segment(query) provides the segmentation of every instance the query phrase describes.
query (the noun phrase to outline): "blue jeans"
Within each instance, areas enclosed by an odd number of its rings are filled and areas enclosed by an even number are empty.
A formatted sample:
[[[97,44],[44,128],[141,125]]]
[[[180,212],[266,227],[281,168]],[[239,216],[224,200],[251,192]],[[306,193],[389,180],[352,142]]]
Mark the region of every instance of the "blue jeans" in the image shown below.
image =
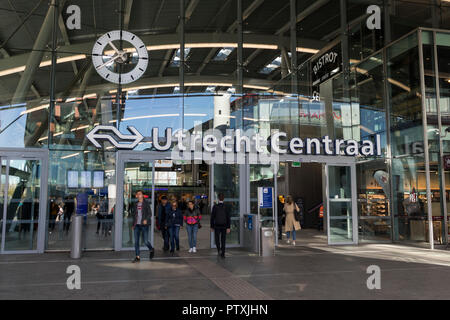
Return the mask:
[[[144,243],[148,248],[151,251],[153,249],[151,244],[148,239],[149,227],[148,225],[136,225],[134,229],[135,248],[135,252],[136,256],[140,256],[140,238],[141,232],[143,235],[143,239]]]
[[[292,231],[292,236],[294,242],[296,239],[296,234],[295,227]],[[288,240],[290,237],[290,231],[286,231],[286,236]]]
[[[196,247],[197,240],[198,224],[191,224],[193,225],[187,224],[186,227],[188,238],[190,248]]]
[[[178,226],[172,225],[174,226],[169,226],[168,228],[170,240],[170,251],[172,251],[172,253],[175,249],[175,245],[176,243],[176,248],[179,249],[179,234],[180,226]]]

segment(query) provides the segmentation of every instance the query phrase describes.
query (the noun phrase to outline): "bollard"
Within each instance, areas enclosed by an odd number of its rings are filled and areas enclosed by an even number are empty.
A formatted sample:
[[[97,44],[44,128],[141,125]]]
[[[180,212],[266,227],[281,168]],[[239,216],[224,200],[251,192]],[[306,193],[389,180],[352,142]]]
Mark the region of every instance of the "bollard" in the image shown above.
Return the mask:
[[[72,224],[71,241],[71,252],[70,257],[73,259],[80,259],[82,254],[82,234],[83,220],[83,216],[79,215],[75,215],[73,218]]]

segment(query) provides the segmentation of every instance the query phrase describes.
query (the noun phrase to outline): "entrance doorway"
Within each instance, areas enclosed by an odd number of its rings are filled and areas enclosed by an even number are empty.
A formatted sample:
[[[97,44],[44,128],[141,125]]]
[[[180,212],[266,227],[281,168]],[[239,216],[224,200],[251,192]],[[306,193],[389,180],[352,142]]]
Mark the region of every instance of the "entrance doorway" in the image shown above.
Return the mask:
[[[0,253],[40,253],[44,251],[45,241],[45,218],[46,208],[45,204],[47,180],[48,152],[44,150],[33,150],[25,149],[17,150],[0,149],[0,163],[1,167],[0,174],[0,230],[1,242]]]
[[[340,157],[308,157],[296,158],[289,156],[280,163],[280,169],[276,180],[277,204],[276,217],[277,245],[292,244],[292,230],[286,230],[286,222],[283,210],[286,198],[289,194],[292,199],[301,210],[300,221],[298,221],[302,231],[296,233],[297,243],[302,241],[324,243],[331,245],[346,244],[358,244],[358,221],[356,197],[356,170],[355,163]],[[290,238],[287,242],[287,231],[289,231]]]
[[[161,227],[161,221],[158,221],[158,211],[164,197],[168,199],[169,205],[175,201],[178,207],[183,213],[187,208],[189,201],[193,201],[201,216],[201,226],[198,230],[196,249],[211,249],[211,235],[209,226],[211,205],[210,183],[211,179],[210,172],[210,166],[203,162],[197,163],[190,161],[164,159],[164,153],[155,154],[150,152],[136,153],[118,152],[117,199],[116,234],[116,250],[133,250],[134,246],[132,208],[137,200],[135,196],[138,190],[143,192],[145,198],[150,204],[153,212],[149,236],[149,240],[156,250],[162,250],[164,246]],[[185,223],[179,234],[180,250],[189,251],[189,245]]]

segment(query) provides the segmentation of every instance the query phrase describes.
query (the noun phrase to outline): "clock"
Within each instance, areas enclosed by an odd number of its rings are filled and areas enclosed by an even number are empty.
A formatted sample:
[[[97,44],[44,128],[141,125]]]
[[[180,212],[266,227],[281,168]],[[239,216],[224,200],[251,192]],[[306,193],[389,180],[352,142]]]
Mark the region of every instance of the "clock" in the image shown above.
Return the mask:
[[[144,73],[148,64],[148,52],[142,40],[132,33],[122,30],[115,30],[106,33],[97,40],[94,45],[92,51],[92,61],[95,68],[99,75],[106,80],[118,84],[126,84],[138,80]]]

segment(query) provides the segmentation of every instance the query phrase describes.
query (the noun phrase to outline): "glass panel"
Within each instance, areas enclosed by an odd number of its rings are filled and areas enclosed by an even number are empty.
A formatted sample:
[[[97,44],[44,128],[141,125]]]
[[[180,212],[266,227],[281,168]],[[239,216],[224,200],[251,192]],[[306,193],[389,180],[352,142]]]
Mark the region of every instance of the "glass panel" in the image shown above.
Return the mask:
[[[349,201],[351,198],[351,168],[347,166],[329,166],[328,172],[329,182],[329,191],[330,199],[345,200]]]
[[[328,203],[329,207],[328,209],[329,217],[329,243],[349,242],[353,242],[352,210],[351,178],[351,167],[347,166],[328,166],[328,189],[329,199]]]
[[[227,244],[240,244],[240,204],[239,171],[239,165],[234,164],[232,165],[228,165],[214,164],[214,200],[217,204],[219,194],[223,193],[225,198],[223,202],[231,208],[231,231],[229,235],[227,235]]]
[[[132,226],[133,226],[132,206],[137,202],[135,195],[138,190],[143,191],[145,200],[153,204],[152,193],[152,169],[153,165],[152,162],[125,162],[124,183],[124,203],[123,217],[122,238],[122,247],[133,247],[134,241]],[[141,237],[141,245],[144,245],[144,239]],[[149,233],[149,239],[151,242],[151,237]],[[158,246],[154,246],[155,248],[159,248]],[[154,213],[154,208],[152,207]]]
[[[377,240],[377,241],[390,240],[391,236],[391,222],[388,202],[390,197],[390,183],[386,163],[382,160],[376,160],[357,165],[357,180],[358,202],[359,232],[359,240],[363,241],[368,240],[368,241]]]
[[[274,168],[270,165],[250,165],[250,213],[254,214],[258,214],[258,187],[269,187],[274,188]],[[260,211],[261,221],[261,225],[269,227],[273,225],[273,208],[261,208]]]
[[[7,210],[5,236],[5,251],[28,250],[32,250],[36,249],[37,240],[37,233],[39,218],[40,174],[40,160],[9,160],[8,183]]]
[[[391,241],[391,223],[390,218],[384,219],[378,219],[375,217],[365,217],[367,218],[360,217],[359,222],[359,235],[358,239],[362,241],[372,241],[376,242],[385,241]]]
[[[59,16],[53,12],[57,6],[53,6],[50,2],[22,1],[12,1],[7,4],[3,3],[0,9],[2,41],[0,55],[0,147],[11,147],[11,141],[14,141],[14,147],[41,147],[46,146],[45,136],[47,136],[51,62],[51,29],[54,24],[53,18]]]
[[[6,164],[7,166],[6,160],[2,160],[0,157],[0,251],[2,250],[3,234],[4,213],[4,202],[5,192],[6,184],[5,186],[6,180]]]
[[[70,231],[71,221],[74,214],[84,216],[84,236],[85,234],[84,245],[86,249],[112,249],[114,229],[113,225],[116,197],[115,172],[115,154],[107,151],[92,152],[87,150],[83,152],[79,151],[55,151],[50,151],[49,178],[48,231],[48,249],[66,250],[71,248],[70,237]],[[61,208],[63,212],[63,219],[57,217]],[[99,223],[104,217],[105,224]]]
[[[124,190],[124,210],[122,234],[122,243],[123,247],[132,247],[134,243],[133,233],[131,228],[133,224],[132,207],[136,202],[135,194],[138,190],[142,190],[145,198],[153,204],[152,210],[155,217],[154,227],[149,236],[150,242],[153,233],[153,241],[154,247],[158,250],[164,248],[163,233],[161,229],[162,221],[158,221],[158,212],[162,210],[163,202],[162,197],[165,196],[168,200],[169,207],[173,201],[177,202],[179,208],[184,215],[187,209],[189,201],[194,201],[194,205],[200,210],[201,218],[200,222],[203,227],[198,230],[196,248],[201,249],[210,248],[209,215],[208,201],[209,197],[209,168],[205,163],[195,164],[185,161],[160,160],[155,162],[155,173],[154,182],[152,179],[152,162],[125,162]],[[180,249],[188,248],[188,236],[184,226],[180,233]],[[152,198],[152,187],[154,184],[154,202]]]
[[[383,0],[375,0],[370,2],[370,4],[362,2],[358,0],[347,0],[347,20],[353,23],[349,31],[349,53],[350,63],[359,61],[370,55],[383,47],[384,31],[382,21],[380,21],[381,27],[380,29],[369,29],[367,26],[367,19],[358,19],[365,14],[369,5],[377,5],[380,9],[380,18],[382,19],[385,10],[383,4]]]
[[[444,233],[444,214],[442,206],[443,202],[442,200],[446,193],[443,189],[441,176],[443,168],[441,167],[440,154],[440,138],[438,122],[438,111],[436,91],[436,77],[433,38],[433,33],[424,31],[422,34],[424,44],[423,47],[425,91],[427,92],[425,104],[427,115],[427,132],[429,153],[430,165],[430,172],[431,206],[434,236],[434,240],[436,244],[442,244],[444,239],[443,235]],[[428,201],[425,201],[424,208],[427,213],[426,223],[428,223]]]
[[[388,96],[391,104],[390,108],[392,164],[392,178],[393,202],[391,207],[393,216],[393,241],[403,240],[426,241],[424,222],[426,215],[424,209],[424,202],[426,198],[426,191],[424,158],[422,104],[420,97],[420,79],[418,57],[417,34],[414,33],[387,48],[387,76]]]
[[[342,212],[343,215],[349,215],[348,218],[342,219],[334,219],[330,217],[329,243],[333,244],[343,242],[353,242],[353,228],[351,214],[351,202],[341,203],[330,203],[330,210]]]
[[[437,50],[439,75],[440,103],[440,107],[442,126],[442,131],[439,133],[442,140],[442,150],[444,158],[444,168],[442,168],[442,173],[445,177],[445,187],[442,185],[440,196],[441,207],[443,207],[446,201],[447,212],[450,212],[450,200],[449,196],[450,192],[450,121],[450,70],[450,34],[438,33],[436,34],[437,42]],[[445,240],[446,233],[450,235],[450,227],[447,221],[447,231],[444,225],[444,220],[442,220],[442,230],[441,237]],[[447,17],[450,11],[448,6],[447,11]],[[442,209],[442,216],[444,215],[444,211]]]

